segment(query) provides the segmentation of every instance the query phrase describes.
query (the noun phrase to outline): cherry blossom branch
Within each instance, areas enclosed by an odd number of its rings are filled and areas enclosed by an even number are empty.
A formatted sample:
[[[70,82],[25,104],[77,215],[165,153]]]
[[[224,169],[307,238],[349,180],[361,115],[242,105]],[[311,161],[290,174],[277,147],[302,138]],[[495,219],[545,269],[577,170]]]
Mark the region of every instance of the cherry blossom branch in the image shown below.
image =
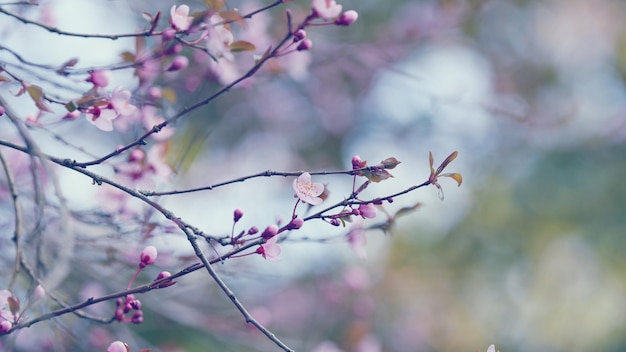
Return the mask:
[[[140,190],[139,192],[146,196],[156,196],[175,195],[210,190],[225,186],[243,182],[247,180],[262,177],[271,177],[275,176],[290,177],[299,176],[303,171],[294,172],[276,171],[268,170],[262,172],[218,183],[213,185],[201,187],[182,190],[177,190],[157,192],[145,190]],[[311,175],[336,175],[340,174],[351,175],[355,175],[363,171],[372,171],[378,168],[375,165],[358,169],[334,171],[328,171],[310,172]]]
[[[97,38],[115,40],[122,38],[135,37],[146,37],[160,35],[160,33],[154,33],[152,28],[138,33],[114,34],[93,34],[77,33],[64,31],[55,27],[45,25],[39,22],[31,20],[17,14],[8,11],[0,7],[0,13],[4,14],[17,20],[25,24],[35,25],[33,26],[39,27],[53,33],[65,36],[75,37],[90,38]]]
[[[142,145],[146,144],[145,140],[151,135],[159,132],[167,126],[196,109],[208,104],[216,98],[229,91],[238,84],[254,75],[265,63],[279,54],[281,48],[295,35],[290,30],[277,45],[274,49],[270,47],[262,57],[244,74],[229,84],[223,87],[208,97],[187,107],[184,108],[169,118],[165,119],[162,123],[156,125],[149,131],[145,133],[133,142],[117,149],[114,151],[98,159],[86,162],[79,162],[73,161],[72,165],[84,168],[90,166],[99,164],[106,160],[121,154],[126,151],[136,146]],[[303,23],[298,26],[298,29],[301,29],[313,18],[311,14]]]
[[[187,225],[170,211],[165,209],[157,203],[137,192],[127,187],[82,168],[76,166],[68,165],[67,161],[46,155],[47,159],[59,165],[66,167],[90,177],[96,184],[100,185],[104,183],[108,184],[125,192],[130,195],[143,201],[158,211],[169,220],[173,221],[186,235],[195,252],[197,257],[201,260],[202,266],[206,268],[209,274],[242,314],[248,323],[252,324],[271,340],[285,351],[293,351],[282,342],[272,333],[260,323],[253,318],[215,271],[210,264],[199,247],[193,232],[189,232]],[[60,310],[46,314],[38,318],[23,324],[18,325],[12,329],[19,327],[27,327],[39,321],[44,320],[60,315],[72,312],[76,310],[101,301],[89,300],[78,305]],[[0,144],[28,153],[28,149],[5,141],[0,140]],[[127,294],[146,292],[144,291],[126,290]],[[245,246],[238,250],[231,253],[230,255],[249,248],[249,246]],[[106,300],[121,297],[121,295],[107,296]]]
[[[22,256],[22,215],[18,192],[14,180],[12,173],[2,153],[0,151],[0,165],[1,163],[7,180],[7,184],[10,192],[14,210],[14,234],[12,239],[15,244],[15,261],[14,270],[8,286],[9,291],[12,291],[14,285],[20,270],[20,263]]]

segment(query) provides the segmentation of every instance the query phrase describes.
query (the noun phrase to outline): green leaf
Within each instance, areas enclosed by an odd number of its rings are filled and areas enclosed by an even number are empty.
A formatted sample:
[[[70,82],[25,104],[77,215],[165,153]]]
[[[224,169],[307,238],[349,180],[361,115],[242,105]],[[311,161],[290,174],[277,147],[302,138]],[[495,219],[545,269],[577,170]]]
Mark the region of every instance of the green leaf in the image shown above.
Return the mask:
[[[71,101],[66,104],[65,103],[65,108],[66,108],[68,112],[72,112],[78,109],[78,105],[73,101]]]
[[[235,41],[237,42],[233,42],[230,46],[230,50],[233,52],[253,51],[257,48],[251,43],[246,41]]]

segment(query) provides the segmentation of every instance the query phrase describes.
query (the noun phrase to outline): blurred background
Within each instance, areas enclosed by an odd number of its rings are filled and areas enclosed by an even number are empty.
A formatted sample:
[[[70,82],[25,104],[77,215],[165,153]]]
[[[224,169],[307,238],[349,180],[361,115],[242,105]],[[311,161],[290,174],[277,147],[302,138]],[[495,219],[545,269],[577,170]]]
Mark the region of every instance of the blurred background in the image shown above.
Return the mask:
[[[307,31],[314,44],[311,51],[281,57],[243,85],[180,120],[168,160],[176,172],[171,188],[200,187],[269,169],[280,171],[349,169],[353,154],[373,164],[393,155],[403,163],[393,170],[394,179],[370,186],[365,194],[371,197],[389,195],[428,179],[428,152],[433,151],[436,165],[455,149],[460,155],[446,170],[464,174],[460,189],[451,179],[441,179],[446,199],[439,200],[436,188],[419,189],[384,206],[389,213],[420,203],[414,212],[397,218],[389,235],[375,229],[367,232],[366,259],[352,251],[344,236],[349,229],[309,223],[284,242],[280,263],[250,257],[230,260],[216,267],[244,304],[281,339],[298,351],[485,351],[492,342],[502,351],[626,351],[626,186],[622,183],[626,172],[626,3],[607,0],[492,1],[344,0],[342,6],[359,11],[359,20],[351,27],[312,27]],[[142,296],[146,320],[141,326],[118,324],[100,326],[67,317],[44,326],[51,341],[75,329],[68,345],[104,349],[112,339],[126,340],[134,350],[149,346],[158,351],[274,351],[277,347],[243,321],[236,309],[203,272],[181,279],[177,286]],[[253,180],[211,192],[164,197],[161,202],[189,222],[215,234],[229,234],[233,208],[244,209],[242,228],[255,225],[261,228],[281,217],[288,218],[293,205],[291,180],[275,178]],[[141,23],[137,11],[169,11],[170,2],[108,1],[81,7],[81,19],[109,18],[105,33],[131,31]],[[251,18],[248,30],[236,33],[256,44],[259,55],[285,33],[284,6]],[[194,82],[193,76],[169,77],[169,88],[178,92],[176,102],[163,108],[164,117],[206,96],[222,85],[216,75]],[[72,286],[79,292],[110,292],[107,281],[120,275],[120,267],[89,267]],[[169,246],[158,268],[173,271],[190,261],[185,240],[166,232],[154,242]],[[314,180],[326,183],[335,202],[350,194],[351,178],[329,177]],[[56,18],[75,17],[76,1],[40,1]],[[98,43],[110,62],[134,41]],[[300,20],[310,11],[310,1],[298,0],[286,4]],[[264,6],[265,2],[227,1],[227,6],[245,11]],[[90,208],[90,192],[67,196],[78,207]],[[118,72],[115,79],[129,87],[138,85],[131,72]],[[3,25],[7,43],[37,34],[9,34]],[[378,217],[362,224],[366,227],[386,220],[381,210]],[[189,3],[192,9],[201,10],[203,3]],[[68,59],[66,52],[59,54],[59,63]],[[102,282],[92,282],[94,270]],[[103,316],[113,310],[102,305]],[[77,182],[68,174],[67,183]]]

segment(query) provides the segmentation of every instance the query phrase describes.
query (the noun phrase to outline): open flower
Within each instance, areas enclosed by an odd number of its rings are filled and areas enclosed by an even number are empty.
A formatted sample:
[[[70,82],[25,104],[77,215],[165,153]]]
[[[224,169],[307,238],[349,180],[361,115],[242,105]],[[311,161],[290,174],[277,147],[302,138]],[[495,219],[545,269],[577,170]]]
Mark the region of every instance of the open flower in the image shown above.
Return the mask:
[[[312,5],[313,11],[316,15],[325,19],[331,19],[336,18],[340,14],[342,9],[342,5],[337,4],[335,0],[312,0]]]
[[[269,239],[263,244],[258,247],[255,253],[261,254],[263,258],[273,261],[279,261],[278,257],[281,253],[282,250],[280,246],[277,242],[277,235]]]
[[[189,15],[190,8],[186,5],[181,5],[177,9],[175,5],[171,7],[170,13],[171,17],[169,21],[173,28],[180,31],[184,31],[188,29],[191,25],[193,21],[193,17]]]
[[[293,185],[297,197],[302,201],[308,203],[312,205],[317,205],[322,203],[323,199],[319,196],[323,193],[324,189],[324,185],[320,183],[311,183],[311,175],[307,172],[303,172],[298,178],[294,180]]]
[[[428,181],[439,189],[439,196],[443,201],[443,191],[440,184],[438,182],[438,178],[440,176],[453,178],[457,183],[460,188],[462,181],[462,175],[459,173],[442,173],[446,166],[454,160],[458,156],[458,152],[455,151],[447,157],[440,165],[435,172],[433,167],[434,159],[432,153],[433,152],[429,152],[430,174]]]

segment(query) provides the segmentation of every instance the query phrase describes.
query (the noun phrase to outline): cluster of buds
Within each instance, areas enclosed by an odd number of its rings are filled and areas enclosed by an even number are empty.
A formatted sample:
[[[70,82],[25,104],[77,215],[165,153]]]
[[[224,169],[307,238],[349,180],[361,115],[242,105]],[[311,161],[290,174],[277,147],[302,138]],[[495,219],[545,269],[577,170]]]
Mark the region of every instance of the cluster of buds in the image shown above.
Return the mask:
[[[122,298],[118,298],[116,301],[115,319],[120,322],[130,322],[135,324],[139,324],[143,322],[143,313],[141,310],[141,304],[140,300],[136,299],[134,295],[130,294]]]

